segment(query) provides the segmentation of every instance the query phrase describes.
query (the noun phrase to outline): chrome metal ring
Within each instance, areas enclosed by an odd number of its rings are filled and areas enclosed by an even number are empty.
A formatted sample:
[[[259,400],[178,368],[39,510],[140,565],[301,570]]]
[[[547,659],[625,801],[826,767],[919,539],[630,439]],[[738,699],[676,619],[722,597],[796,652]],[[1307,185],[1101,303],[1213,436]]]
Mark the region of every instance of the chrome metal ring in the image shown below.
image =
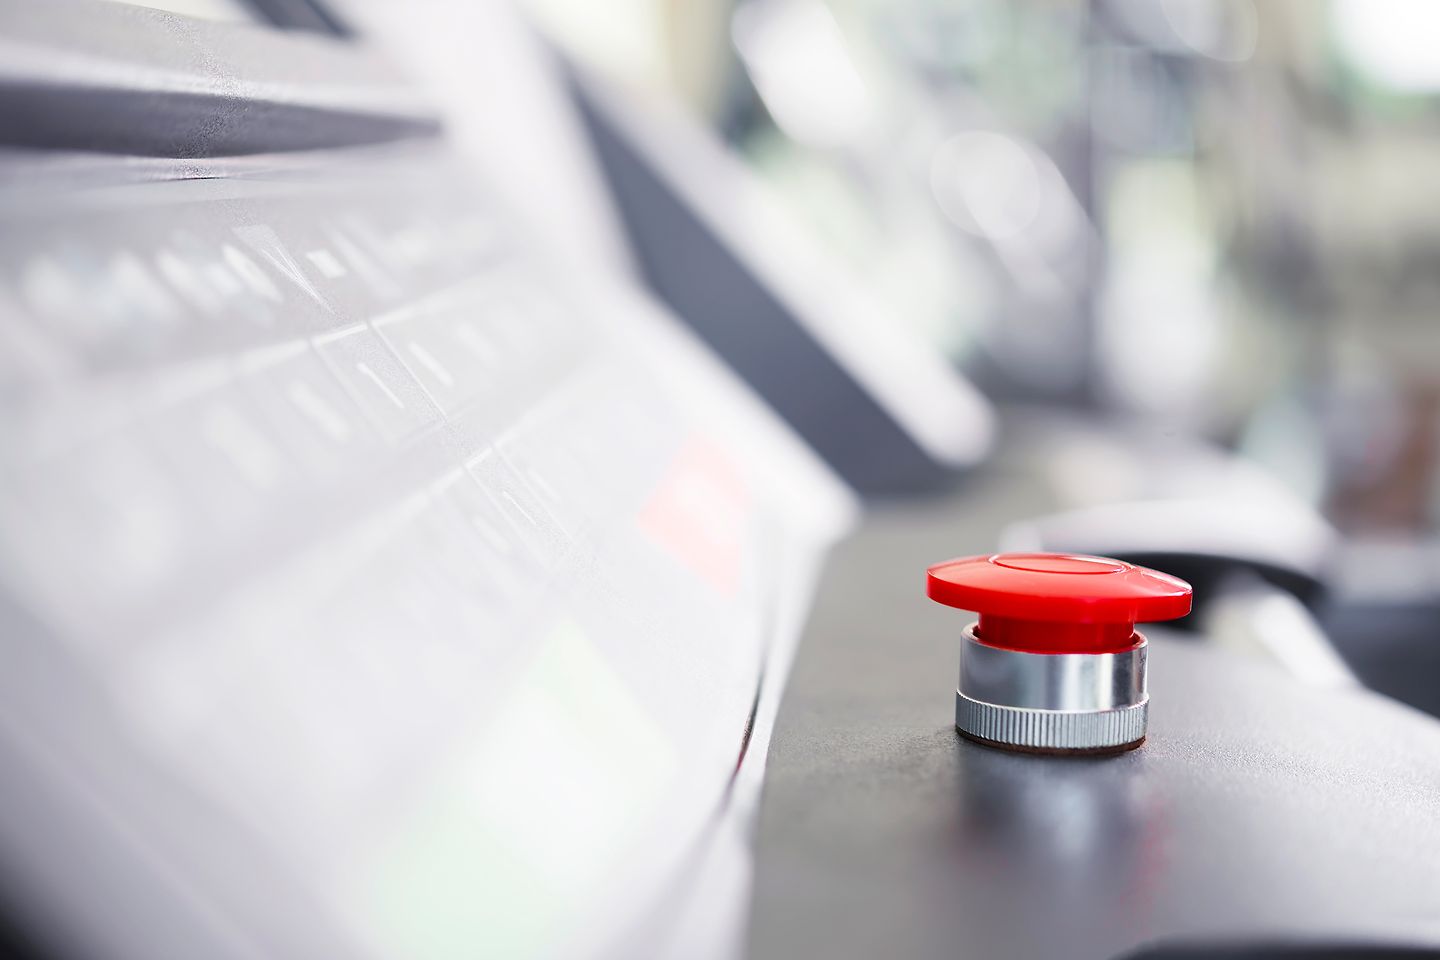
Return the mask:
[[[989,646],[978,640],[973,623],[963,634],[956,704],[956,726],[965,735],[1006,746],[1040,750],[1069,751],[1120,749],[1144,739],[1148,717],[1148,695],[1146,679],[1147,640],[1139,633],[1137,646],[1119,653],[1093,654],[1037,654]]]

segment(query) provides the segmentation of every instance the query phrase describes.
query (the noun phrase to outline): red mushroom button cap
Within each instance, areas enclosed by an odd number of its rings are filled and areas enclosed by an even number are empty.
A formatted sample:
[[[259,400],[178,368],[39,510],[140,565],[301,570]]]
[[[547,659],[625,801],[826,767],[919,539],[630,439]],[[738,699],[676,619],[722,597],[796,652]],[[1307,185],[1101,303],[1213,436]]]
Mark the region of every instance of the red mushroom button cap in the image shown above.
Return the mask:
[[[1034,653],[1117,653],[1136,645],[1135,623],[1176,619],[1191,611],[1191,586],[1179,578],[1121,561],[1085,555],[1013,553],[957,558],[927,568],[927,594],[933,601],[978,613],[977,636],[983,644]]]

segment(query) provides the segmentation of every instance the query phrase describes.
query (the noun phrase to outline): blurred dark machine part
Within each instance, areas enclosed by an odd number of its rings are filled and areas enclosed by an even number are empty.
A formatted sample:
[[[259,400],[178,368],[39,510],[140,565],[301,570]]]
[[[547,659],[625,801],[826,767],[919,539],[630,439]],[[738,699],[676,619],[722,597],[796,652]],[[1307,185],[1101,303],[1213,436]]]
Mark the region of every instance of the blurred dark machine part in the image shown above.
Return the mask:
[[[578,73],[571,79],[599,158],[614,192],[644,280],[859,492],[872,497],[913,495],[944,488],[989,451],[993,430],[990,406],[932,345],[915,337],[895,318],[895,305],[851,277],[843,263],[825,256],[729,153],[684,118],[653,104],[636,107],[598,78]]]

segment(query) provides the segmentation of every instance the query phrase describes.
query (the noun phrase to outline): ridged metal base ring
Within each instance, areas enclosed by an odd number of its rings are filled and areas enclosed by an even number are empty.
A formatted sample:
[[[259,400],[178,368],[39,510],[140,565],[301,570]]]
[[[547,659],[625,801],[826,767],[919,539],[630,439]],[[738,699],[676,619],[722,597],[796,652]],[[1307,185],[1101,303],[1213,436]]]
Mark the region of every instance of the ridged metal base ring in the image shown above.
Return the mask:
[[[966,629],[962,644],[960,680],[956,695],[956,727],[964,736],[997,746],[1026,751],[1070,753],[1103,753],[1123,751],[1139,745],[1145,737],[1148,718],[1148,696],[1146,678],[1147,641],[1137,632],[1135,646],[1115,654],[1038,654],[987,646],[979,641],[973,625]]]
[[[1134,748],[1144,740],[1147,722],[1148,703],[1095,713],[1048,711],[1005,707],[972,700],[957,691],[956,704],[956,726],[961,733],[973,739],[999,746],[1039,752],[1111,752]]]

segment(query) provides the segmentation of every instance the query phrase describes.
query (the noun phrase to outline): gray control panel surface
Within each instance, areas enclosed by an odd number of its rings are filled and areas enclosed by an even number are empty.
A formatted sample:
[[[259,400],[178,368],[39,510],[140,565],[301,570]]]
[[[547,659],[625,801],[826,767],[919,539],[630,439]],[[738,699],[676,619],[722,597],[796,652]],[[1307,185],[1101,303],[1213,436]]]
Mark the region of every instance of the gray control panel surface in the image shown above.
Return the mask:
[[[957,643],[967,616],[924,599],[923,568],[948,556],[987,550],[995,534],[983,518],[1012,518],[1039,510],[1024,477],[997,476],[947,502],[879,511],[833,558],[787,692],[772,747],[760,824],[751,950],[755,960],[796,957],[1104,958],[1162,949],[1261,944],[1387,944],[1440,949],[1440,723],[1374,694],[1306,689],[1278,671],[1152,628],[1152,715],[1148,743],[1134,752],[1107,759],[1064,759],[1008,754],[961,740],[951,724]]]

